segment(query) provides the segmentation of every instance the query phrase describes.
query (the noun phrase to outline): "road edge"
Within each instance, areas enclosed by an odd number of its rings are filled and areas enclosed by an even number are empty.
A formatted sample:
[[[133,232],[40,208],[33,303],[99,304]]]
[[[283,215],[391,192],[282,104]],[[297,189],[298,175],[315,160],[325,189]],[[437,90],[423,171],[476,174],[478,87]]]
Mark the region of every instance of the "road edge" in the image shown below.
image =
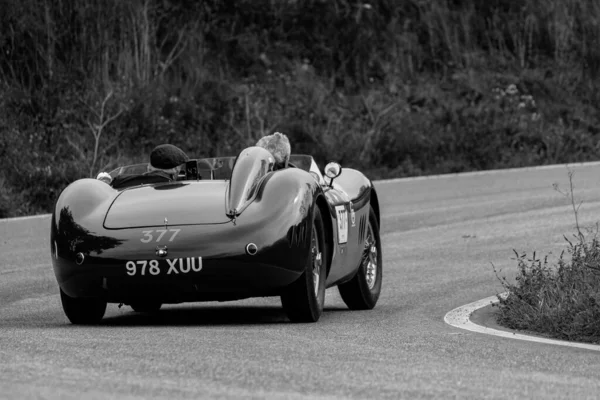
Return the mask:
[[[456,308],[447,313],[444,317],[444,322],[454,327],[478,333],[486,334],[500,337],[540,343],[570,347],[596,351],[600,351],[600,345],[596,345],[577,342],[571,342],[525,334],[505,328],[498,327],[495,323],[492,307],[494,304],[498,303],[498,295],[485,298]],[[476,319],[477,323],[473,321],[473,317],[476,312],[480,312]],[[499,296],[506,296],[507,293],[501,293]]]
[[[4,218],[0,219],[0,222],[21,221],[34,219],[38,219],[47,218],[51,216],[51,214],[37,214],[39,215],[35,215],[16,217]]]
[[[521,171],[550,170],[560,168],[583,167],[589,167],[600,166],[600,161],[590,161],[588,162],[558,164],[554,164],[537,166],[512,168],[496,169],[474,171],[442,174],[393,178],[383,179],[373,181],[374,183],[383,184],[401,182],[407,182],[425,180],[433,180],[442,178],[457,177],[466,177],[487,175],[491,175]]]

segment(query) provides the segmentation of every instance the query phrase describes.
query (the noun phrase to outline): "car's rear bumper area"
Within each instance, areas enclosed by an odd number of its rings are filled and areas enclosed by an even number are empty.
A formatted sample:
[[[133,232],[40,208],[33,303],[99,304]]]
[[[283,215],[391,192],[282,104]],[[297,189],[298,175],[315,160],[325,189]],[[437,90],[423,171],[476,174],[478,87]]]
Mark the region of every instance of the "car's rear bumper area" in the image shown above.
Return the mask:
[[[128,276],[122,266],[98,265],[79,266],[66,261],[55,264],[55,271],[59,285],[64,292],[72,297],[105,297],[108,302],[129,304],[136,301],[151,300],[167,303],[175,303],[201,301],[225,301],[253,297],[277,295],[287,286],[300,276],[301,272],[282,268],[268,264],[243,262],[232,260],[209,260],[203,262],[202,268],[199,272],[180,273],[175,275],[141,276]]]

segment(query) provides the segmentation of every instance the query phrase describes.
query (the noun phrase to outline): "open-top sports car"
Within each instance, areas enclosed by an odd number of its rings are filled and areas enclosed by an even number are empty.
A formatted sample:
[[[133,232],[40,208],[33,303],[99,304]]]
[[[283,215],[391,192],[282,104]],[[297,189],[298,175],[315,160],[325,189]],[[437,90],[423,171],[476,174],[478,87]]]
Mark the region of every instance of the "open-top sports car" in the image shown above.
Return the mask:
[[[224,301],[263,296],[280,296],[285,313],[293,322],[315,322],[323,312],[326,287],[338,286],[342,298],[350,309],[372,309],[379,298],[382,282],[382,258],[380,238],[380,210],[376,191],[371,181],[359,171],[331,163],[326,166],[323,175],[310,155],[292,155],[287,168],[275,169],[271,152],[259,147],[248,147],[236,157],[194,159],[183,164],[175,181],[149,173],[147,164],[125,166],[110,172],[113,181],[109,184],[96,179],[80,179],[66,187],[57,200],[51,222],[51,256],[65,314],[73,324],[91,324],[99,322],[104,316],[107,303],[129,304],[136,312],[156,312],[163,304],[202,301]]]

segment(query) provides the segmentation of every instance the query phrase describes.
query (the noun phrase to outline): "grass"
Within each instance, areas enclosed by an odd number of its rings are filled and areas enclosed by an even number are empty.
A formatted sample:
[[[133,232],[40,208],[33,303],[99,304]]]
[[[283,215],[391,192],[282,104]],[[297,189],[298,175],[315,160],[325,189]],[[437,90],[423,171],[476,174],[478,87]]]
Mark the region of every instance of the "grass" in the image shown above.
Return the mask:
[[[565,236],[566,249],[562,252],[556,263],[549,263],[548,256],[540,257],[534,253],[530,256],[515,251],[515,260],[517,264],[517,275],[514,282],[510,282],[504,277],[500,277],[494,267],[494,272],[509,296],[498,296],[499,301],[497,305],[499,312],[497,323],[512,329],[537,333],[548,337],[565,340],[595,343],[600,343],[600,242],[597,225],[594,229],[583,229],[579,226],[578,213],[580,204],[576,203],[573,193],[573,173],[569,172],[570,190],[563,194],[569,197],[573,210],[577,230],[570,238]]]

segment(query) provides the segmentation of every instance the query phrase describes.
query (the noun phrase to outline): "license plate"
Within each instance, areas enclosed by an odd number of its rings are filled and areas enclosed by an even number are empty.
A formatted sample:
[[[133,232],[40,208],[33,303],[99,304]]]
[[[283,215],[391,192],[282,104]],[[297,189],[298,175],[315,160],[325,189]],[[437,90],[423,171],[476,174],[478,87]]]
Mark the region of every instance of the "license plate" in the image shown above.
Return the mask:
[[[182,258],[153,260],[146,260],[128,261],[125,266],[127,275],[132,276],[147,276],[170,275],[176,275],[193,273],[202,271],[202,257],[192,257],[190,258]]]

